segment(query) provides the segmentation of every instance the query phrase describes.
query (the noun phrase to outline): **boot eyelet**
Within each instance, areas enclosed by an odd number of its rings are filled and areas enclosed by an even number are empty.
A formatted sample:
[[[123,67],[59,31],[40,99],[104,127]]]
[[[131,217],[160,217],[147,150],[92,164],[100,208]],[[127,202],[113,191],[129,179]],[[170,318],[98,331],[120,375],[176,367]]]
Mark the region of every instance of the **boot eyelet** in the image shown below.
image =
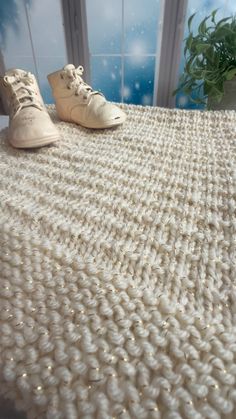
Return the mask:
[[[4,86],[7,86],[8,85],[8,81],[7,76],[4,76],[3,78],[3,82]]]

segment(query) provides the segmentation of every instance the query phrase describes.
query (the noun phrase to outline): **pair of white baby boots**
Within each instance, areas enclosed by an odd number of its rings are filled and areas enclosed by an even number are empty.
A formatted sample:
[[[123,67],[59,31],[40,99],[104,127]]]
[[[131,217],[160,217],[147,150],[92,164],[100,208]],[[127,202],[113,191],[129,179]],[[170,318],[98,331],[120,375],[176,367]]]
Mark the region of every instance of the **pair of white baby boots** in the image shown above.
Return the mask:
[[[29,148],[43,146],[51,143],[60,139],[60,135],[55,125],[53,124],[44,104],[36,79],[31,73],[18,69],[13,69],[6,72],[5,76],[0,78],[0,93],[5,114],[9,115],[9,120],[8,139],[12,146],[19,148]],[[117,106],[107,101],[101,93],[93,90],[90,86],[86,84],[82,78],[83,70],[82,66],[75,68],[73,64],[68,64],[61,70],[55,72],[48,75],[48,79],[52,89],[58,115],[61,120],[78,124],[88,128],[99,129],[112,127],[121,124],[125,121],[126,117],[125,113]]]

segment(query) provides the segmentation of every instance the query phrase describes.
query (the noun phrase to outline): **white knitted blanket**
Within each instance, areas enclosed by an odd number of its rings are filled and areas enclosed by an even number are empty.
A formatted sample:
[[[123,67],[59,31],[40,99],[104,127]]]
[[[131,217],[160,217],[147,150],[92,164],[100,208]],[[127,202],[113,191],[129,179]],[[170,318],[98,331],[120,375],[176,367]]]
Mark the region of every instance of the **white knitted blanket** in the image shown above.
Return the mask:
[[[2,131],[0,147],[0,269],[1,308],[0,365],[0,392],[15,402],[18,408],[27,411],[28,418],[74,419],[235,418],[236,412],[236,169],[235,161],[236,137],[235,130],[236,112],[209,112],[170,110],[145,107],[123,106],[128,115],[127,122],[118,128],[96,131],[57,121],[53,108],[51,112],[64,138],[55,145],[35,150],[15,150],[8,145]]]

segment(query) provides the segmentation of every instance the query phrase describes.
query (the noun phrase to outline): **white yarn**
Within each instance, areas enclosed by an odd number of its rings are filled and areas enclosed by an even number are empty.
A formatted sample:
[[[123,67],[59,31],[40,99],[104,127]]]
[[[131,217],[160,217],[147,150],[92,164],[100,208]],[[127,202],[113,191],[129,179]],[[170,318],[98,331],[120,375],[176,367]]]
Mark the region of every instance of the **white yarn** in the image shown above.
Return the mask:
[[[235,112],[212,112],[184,111],[122,105],[128,115],[127,123],[115,129],[95,131],[58,121],[53,106],[49,109],[64,139],[52,146],[31,151],[17,150],[10,147],[5,139],[6,132],[1,132],[0,157],[0,218],[1,315],[0,358],[0,392],[15,402],[18,408],[27,411],[28,418],[69,419],[127,419],[236,418],[236,229]]]

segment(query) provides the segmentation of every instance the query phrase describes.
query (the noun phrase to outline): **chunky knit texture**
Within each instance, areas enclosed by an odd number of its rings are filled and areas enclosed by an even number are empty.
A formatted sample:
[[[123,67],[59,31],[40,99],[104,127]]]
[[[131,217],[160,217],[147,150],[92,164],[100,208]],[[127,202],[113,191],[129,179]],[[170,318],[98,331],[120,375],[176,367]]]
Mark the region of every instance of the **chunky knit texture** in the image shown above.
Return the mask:
[[[236,137],[235,133],[236,113],[187,111],[124,106],[129,118],[124,125],[112,130],[94,131],[58,121],[53,107],[50,112],[64,138],[53,146],[32,151],[15,150],[8,145],[3,131],[0,147],[0,193],[1,219],[0,231],[1,301],[0,372],[1,392],[28,413],[28,418],[67,419],[121,419],[236,418],[236,239],[235,188],[236,184],[235,159]]]

